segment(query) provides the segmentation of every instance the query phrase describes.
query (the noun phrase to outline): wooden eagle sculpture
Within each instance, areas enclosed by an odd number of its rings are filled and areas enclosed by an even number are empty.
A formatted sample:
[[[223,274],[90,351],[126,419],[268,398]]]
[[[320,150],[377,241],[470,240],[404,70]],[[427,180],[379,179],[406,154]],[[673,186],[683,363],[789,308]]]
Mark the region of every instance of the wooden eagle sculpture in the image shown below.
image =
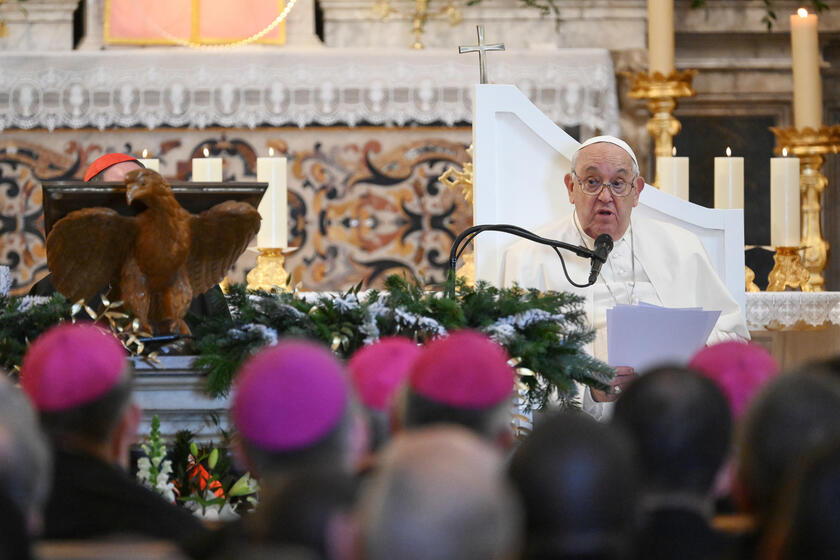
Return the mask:
[[[197,215],[189,213],[177,202],[170,186],[156,171],[139,168],[125,176],[127,204],[140,200],[147,208],[134,217],[124,216],[109,208],[97,207],[73,211],[55,223],[47,238],[47,260],[55,288],[71,301],[90,299],[110,284],[110,299],[124,301],[125,309],[138,318],[143,329],[155,334],[190,334],[184,319],[194,296],[203,293],[220,281],[259,230],[260,214],[248,203],[225,201]]]

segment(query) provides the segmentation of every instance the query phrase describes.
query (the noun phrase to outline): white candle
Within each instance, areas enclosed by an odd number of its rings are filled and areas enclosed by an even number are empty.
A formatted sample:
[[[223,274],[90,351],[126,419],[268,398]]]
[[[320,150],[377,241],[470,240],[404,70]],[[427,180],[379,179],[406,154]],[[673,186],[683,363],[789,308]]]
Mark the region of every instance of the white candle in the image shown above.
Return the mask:
[[[673,0],[648,0],[647,6],[648,24],[648,42],[649,74],[658,72],[666,76],[674,71],[674,9]]]
[[[257,181],[268,183],[268,187],[258,207],[262,220],[257,239],[257,247],[262,249],[271,248],[286,248],[288,240],[288,215],[286,174],[287,170],[287,160],[283,157],[258,157],[257,162]]]
[[[794,103],[794,123],[797,128],[809,127],[817,130],[822,125],[822,90],[819,63],[820,59],[817,28],[818,24],[818,19],[816,15],[808,13],[804,8],[800,8],[797,13],[790,16],[792,57],[793,61]]]
[[[160,171],[160,164],[159,159],[153,158],[149,158],[149,153],[147,149],[144,149],[141,157],[137,161],[146,168],[153,170],[159,173]]]
[[[800,221],[800,162],[799,158],[781,157],[771,158],[771,244],[775,247],[799,247],[801,238]]]
[[[660,184],[659,189],[687,201],[689,200],[689,157],[658,157],[656,161],[658,175]]]
[[[716,209],[744,209],[744,161],[742,157],[731,157],[731,149],[727,147],[727,157],[716,157],[714,166],[715,176],[714,204]]]
[[[222,182],[222,158],[210,158],[208,149],[204,147],[204,158],[196,158],[192,159],[192,182]]]

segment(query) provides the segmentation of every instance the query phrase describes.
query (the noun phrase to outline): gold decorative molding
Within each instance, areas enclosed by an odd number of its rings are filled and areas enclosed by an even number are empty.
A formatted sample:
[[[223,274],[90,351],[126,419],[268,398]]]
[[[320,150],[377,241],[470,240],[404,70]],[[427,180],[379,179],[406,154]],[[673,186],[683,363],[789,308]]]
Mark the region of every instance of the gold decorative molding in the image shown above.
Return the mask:
[[[681,123],[672,115],[677,105],[677,99],[683,97],[691,97],[697,94],[691,86],[693,78],[696,74],[697,70],[690,69],[681,71],[675,71],[666,76],[658,72],[650,74],[644,72],[632,73],[627,72],[623,74],[631,80],[631,90],[628,96],[634,99],[648,99],[647,107],[652,116],[647,123],[647,130],[654,140],[655,148],[655,157],[668,157],[672,155],[673,143],[673,137],[681,131]],[[659,178],[659,172],[658,167],[653,184],[658,188],[660,183]]]
[[[770,127],[776,138],[775,153],[780,156],[785,148],[787,153],[800,159],[801,227],[801,244],[803,248],[802,263],[810,274],[809,284],[813,291],[823,291],[825,281],[823,273],[827,263],[829,244],[823,237],[821,224],[822,212],[822,193],[828,185],[828,180],[821,172],[827,154],[838,153],[840,149],[840,125],[823,126],[816,130],[808,127],[802,129]]]
[[[453,2],[449,2],[439,10],[433,12],[429,8],[429,0],[416,0],[413,13],[409,14],[403,14],[391,4],[391,0],[376,0],[371,9],[373,14],[376,18],[384,20],[393,14],[408,15],[412,18],[412,32],[414,39],[412,46],[413,49],[424,49],[421,39],[425,25],[430,18],[443,18],[448,19],[450,25],[454,26],[461,22],[463,18],[460,8]]]
[[[777,247],[774,257],[774,266],[768,277],[768,286],[767,291],[784,291],[788,288],[805,292],[818,291],[813,289],[811,282],[811,273],[803,266],[799,252],[800,247]]]

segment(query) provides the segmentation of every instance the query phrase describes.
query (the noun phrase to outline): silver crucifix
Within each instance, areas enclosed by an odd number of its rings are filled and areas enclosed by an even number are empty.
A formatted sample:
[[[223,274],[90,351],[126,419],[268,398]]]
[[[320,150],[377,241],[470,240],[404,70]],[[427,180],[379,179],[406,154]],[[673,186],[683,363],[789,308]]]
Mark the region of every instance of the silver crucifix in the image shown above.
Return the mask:
[[[459,54],[475,52],[479,52],[480,70],[480,83],[484,84],[488,83],[486,73],[486,51],[504,51],[505,47],[503,43],[488,45],[484,43],[484,25],[477,25],[478,45],[472,46],[459,46]]]

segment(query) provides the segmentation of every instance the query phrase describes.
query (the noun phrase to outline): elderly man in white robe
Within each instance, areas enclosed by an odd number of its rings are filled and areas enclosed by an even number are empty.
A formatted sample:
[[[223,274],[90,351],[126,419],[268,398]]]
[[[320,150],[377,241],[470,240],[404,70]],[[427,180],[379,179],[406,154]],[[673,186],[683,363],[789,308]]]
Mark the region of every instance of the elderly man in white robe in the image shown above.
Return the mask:
[[[596,332],[595,340],[588,350],[597,358],[607,362],[606,311],[618,304],[635,304],[642,302],[669,307],[698,307],[722,312],[707,343],[736,338],[748,340],[749,336],[740,308],[718,276],[701,242],[694,234],[677,226],[646,218],[632,218],[631,214],[645,185],[633,150],[622,140],[609,136],[598,136],[587,141],[572,155],[571,172],[563,177],[570,201],[575,207],[570,216],[539,231],[539,235],[592,249],[596,238],[605,232],[613,238],[614,246],[594,285],[587,288],[576,288],[568,283],[556,254],[550,249],[527,241],[514,244],[505,254],[504,282],[507,286],[514,283],[543,290],[569,291],[584,296],[587,314]],[[612,363],[618,373],[607,391],[583,387],[582,408],[598,419],[606,419],[611,413],[612,403],[637,374],[634,368]],[[569,275],[578,283],[587,279],[590,269],[590,260],[564,253]]]

